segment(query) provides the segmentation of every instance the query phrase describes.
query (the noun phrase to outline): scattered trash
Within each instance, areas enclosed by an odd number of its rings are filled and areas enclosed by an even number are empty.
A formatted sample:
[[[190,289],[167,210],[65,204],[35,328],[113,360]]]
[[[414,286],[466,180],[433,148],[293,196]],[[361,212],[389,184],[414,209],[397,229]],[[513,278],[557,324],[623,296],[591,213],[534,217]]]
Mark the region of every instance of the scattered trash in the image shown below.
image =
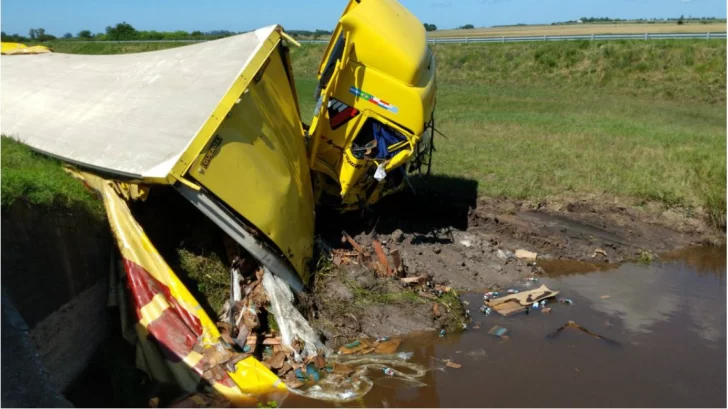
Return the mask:
[[[394,369],[386,367],[382,369],[384,374],[391,377],[395,375]]]
[[[445,338],[446,332],[444,329],[441,329],[441,331],[439,333],[439,337],[443,338],[444,336]]]
[[[334,363],[333,367],[332,368],[332,373],[340,374],[343,375],[347,376],[354,372],[354,371],[355,370],[348,366],[338,363]]]
[[[462,365],[455,363],[451,361],[448,360],[444,362],[446,362],[446,366],[452,368],[458,369],[462,367]]]
[[[591,331],[585,328],[573,321],[568,321],[566,324],[560,327],[551,333],[547,334],[547,337],[552,339],[557,337],[564,329],[569,328],[573,328],[585,333],[593,337],[594,338],[602,340],[612,345],[618,346],[620,345],[618,342],[602,336]]]
[[[461,240],[460,243],[461,244],[466,247],[469,248],[472,246],[472,242],[469,240]]]
[[[493,326],[488,332],[489,335],[493,335],[499,337],[500,337],[504,335],[509,331],[507,329],[499,326]]]
[[[540,305],[542,307],[546,305],[547,304],[547,300],[545,299],[543,300],[541,300]]]
[[[534,302],[532,305],[533,310],[534,309],[538,309],[540,305],[538,302]]]
[[[601,256],[607,257],[607,253],[602,249],[601,248],[597,248],[594,252],[591,257],[594,258],[598,255],[603,255]]]
[[[504,260],[508,260],[515,259],[515,255],[511,252],[507,250],[498,249],[497,254],[498,257]]]
[[[452,288],[448,286],[444,286],[439,284],[436,284],[434,287],[436,291],[447,293],[450,293],[452,290]]]
[[[494,310],[503,316],[509,316],[518,313],[528,312],[527,307],[532,306],[533,304],[545,299],[554,297],[560,293],[557,291],[552,291],[543,285],[537,289],[508,295],[501,298],[489,300],[485,301],[486,305]]]
[[[377,345],[374,352],[377,354],[391,354],[396,352],[402,342],[401,340],[389,340],[381,343]]]
[[[563,304],[572,305],[574,304],[572,300],[570,299],[565,298],[561,298],[560,300],[559,298],[559,302]]]
[[[540,280],[536,277],[529,277],[528,280],[530,282],[537,282]]]
[[[508,292],[506,293],[511,294],[517,294],[519,291],[515,289],[510,289],[506,291]]]
[[[474,361],[478,361],[487,357],[487,354],[485,350],[481,348],[479,348],[466,352],[465,355],[467,357]]]
[[[515,253],[515,257],[519,259],[531,260],[535,260],[537,257],[537,253],[528,251],[523,249],[517,249]]]
[[[600,298],[603,300],[611,298],[611,296],[609,295],[602,295]]]
[[[547,314],[551,312],[551,308],[547,307],[541,309],[542,313]]]
[[[314,363],[309,363],[306,367],[306,373],[310,379],[314,382],[318,382],[321,378],[321,376],[316,367]]]
[[[385,179],[387,175],[385,169],[386,166],[386,162],[382,162],[377,168],[374,175],[374,178],[379,182],[383,181]]]
[[[510,337],[508,335],[504,335],[500,337],[501,339],[502,340],[498,343],[500,344],[504,343],[510,340]]]
[[[389,341],[391,338],[387,336],[381,336],[377,338],[377,342],[382,342]]]
[[[481,312],[486,315],[490,315],[492,311],[492,309],[491,308],[484,305],[480,309]]]
[[[468,301],[464,300],[462,301],[463,305],[468,306],[470,303]]]

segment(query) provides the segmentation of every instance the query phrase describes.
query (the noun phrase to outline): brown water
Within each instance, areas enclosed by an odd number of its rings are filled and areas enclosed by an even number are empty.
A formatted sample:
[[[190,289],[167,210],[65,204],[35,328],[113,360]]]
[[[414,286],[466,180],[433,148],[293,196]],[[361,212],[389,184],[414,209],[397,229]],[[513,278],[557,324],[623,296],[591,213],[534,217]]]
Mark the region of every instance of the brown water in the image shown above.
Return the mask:
[[[570,298],[575,303],[570,306],[552,302],[552,312],[546,315],[539,312],[506,318],[496,315],[484,316],[477,310],[482,303],[482,294],[463,295],[473,315],[472,325],[481,327],[441,338],[433,334],[409,338],[400,350],[415,352],[413,361],[429,365],[433,358],[453,360],[463,366],[459,369],[432,370],[423,379],[427,387],[413,388],[393,379],[383,379],[376,373],[375,388],[361,400],[342,406],[363,407],[595,407],[726,407],[726,249],[700,248],[673,254],[649,265],[631,264],[589,273],[573,264],[549,263],[549,276],[540,280],[550,288],[561,291],[560,297]],[[545,335],[572,319],[587,329],[619,342],[621,346],[614,346],[568,327],[556,339],[547,339]],[[290,407],[311,406],[328,406],[326,402],[309,400],[291,395],[281,405]],[[507,328],[511,339],[505,342],[486,333],[494,324]]]

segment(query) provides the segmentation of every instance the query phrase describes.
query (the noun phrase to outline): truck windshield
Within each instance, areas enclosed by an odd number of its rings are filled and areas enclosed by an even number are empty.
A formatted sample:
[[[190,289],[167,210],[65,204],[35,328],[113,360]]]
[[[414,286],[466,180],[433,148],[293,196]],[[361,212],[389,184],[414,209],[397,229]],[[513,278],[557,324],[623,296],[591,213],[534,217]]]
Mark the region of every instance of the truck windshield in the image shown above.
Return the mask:
[[[314,96],[314,100],[318,100],[320,96],[321,91],[326,88],[333,74],[337,62],[342,58],[345,45],[345,37],[342,33],[334,46],[325,66],[318,84],[316,92]]]

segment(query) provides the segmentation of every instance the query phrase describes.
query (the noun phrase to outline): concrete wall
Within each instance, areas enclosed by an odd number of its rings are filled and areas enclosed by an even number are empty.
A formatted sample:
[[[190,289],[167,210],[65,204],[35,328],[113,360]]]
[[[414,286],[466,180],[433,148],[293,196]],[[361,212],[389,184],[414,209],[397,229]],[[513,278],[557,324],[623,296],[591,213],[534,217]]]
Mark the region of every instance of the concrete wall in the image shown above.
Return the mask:
[[[107,221],[94,218],[83,210],[34,206],[22,202],[16,202],[2,213],[2,276],[3,298],[9,298],[28,327],[27,336],[55,386],[62,391],[76,379],[109,333],[109,325],[106,307],[112,240]],[[3,392],[13,384],[5,383],[5,359],[3,359]],[[3,342],[3,358],[7,351]],[[28,361],[26,365],[33,366],[34,362]]]

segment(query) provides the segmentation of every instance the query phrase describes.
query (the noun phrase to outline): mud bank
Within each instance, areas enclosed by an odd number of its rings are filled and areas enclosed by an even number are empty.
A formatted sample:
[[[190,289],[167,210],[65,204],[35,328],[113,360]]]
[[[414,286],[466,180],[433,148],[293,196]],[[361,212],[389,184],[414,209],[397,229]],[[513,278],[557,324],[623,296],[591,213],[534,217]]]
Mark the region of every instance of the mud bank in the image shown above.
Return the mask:
[[[528,278],[541,276],[553,261],[575,261],[579,269],[601,270],[614,268],[626,261],[652,261],[671,251],[689,246],[725,243],[725,233],[712,227],[707,218],[651,204],[639,208],[597,199],[537,203],[500,199],[465,199],[459,196],[422,192],[418,195],[404,193],[386,200],[366,213],[335,215],[319,212],[318,231],[322,239],[334,248],[352,250],[352,246],[340,240],[342,229],[346,230],[361,247],[371,248],[373,240],[379,240],[388,254],[398,250],[405,266],[404,277],[428,275],[436,282],[462,292],[504,288],[525,283]],[[435,317],[432,300],[418,296],[416,291],[403,290],[396,280],[377,279],[374,271],[361,265],[335,266],[329,264],[320,269],[313,293],[316,317],[314,324],[332,345],[355,336],[383,336],[444,328],[455,329],[456,323],[463,319],[462,309],[450,313],[449,308],[440,308],[448,314]],[[520,249],[537,255],[535,259],[515,257]],[[456,296],[452,302],[459,304]]]

